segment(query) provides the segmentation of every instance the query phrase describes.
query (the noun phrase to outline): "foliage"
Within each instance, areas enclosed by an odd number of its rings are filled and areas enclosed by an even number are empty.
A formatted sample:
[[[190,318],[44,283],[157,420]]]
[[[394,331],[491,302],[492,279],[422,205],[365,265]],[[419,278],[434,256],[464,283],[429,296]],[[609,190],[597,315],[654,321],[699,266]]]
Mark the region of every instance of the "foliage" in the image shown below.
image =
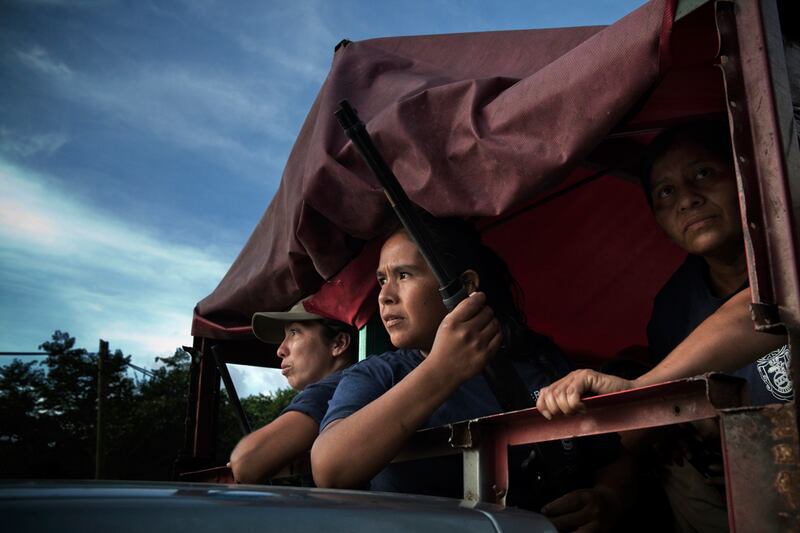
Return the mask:
[[[153,371],[153,376],[139,383],[135,400],[131,403],[126,417],[128,437],[124,445],[110,451],[112,462],[120,467],[119,478],[126,479],[171,479],[174,462],[182,447],[184,439],[191,356],[179,347],[171,357],[155,359],[163,365]]]
[[[75,340],[67,332],[55,331],[50,342],[44,343],[39,347],[50,354],[43,363],[47,370],[45,384],[41,391],[42,409],[44,415],[52,420],[50,440],[48,444],[53,455],[48,468],[52,477],[89,477],[94,473],[97,411],[98,363],[98,354],[74,348]],[[104,362],[106,398],[104,412],[106,449],[114,449],[125,441],[126,433],[122,423],[127,406],[133,399],[134,383],[126,374],[126,366],[130,359],[118,350],[110,354]],[[56,460],[67,457],[69,461]]]
[[[76,341],[65,332],[57,331],[40,348],[50,354],[43,362],[14,360],[0,369],[0,477],[35,478],[94,478],[97,412],[98,354],[76,347]],[[179,347],[171,357],[157,358],[159,365],[147,379],[133,380],[126,373],[130,358],[117,349],[104,360],[106,391],[104,407],[104,478],[165,480],[173,478],[173,465],[184,445],[191,356]],[[287,388],[272,395],[260,395],[244,398],[242,402],[253,427],[259,427],[274,419],[295,395]],[[241,433],[226,395],[221,391],[219,414],[218,464],[224,464]]]
[[[34,367],[35,362],[24,363],[16,358],[12,363],[0,368],[0,429],[0,472],[9,477],[18,477],[29,472],[35,476],[42,474],[44,469],[40,466],[49,456],[48,436],[54,434],[51,418],[43,414],[41,407],[41,393],[45,383],[44,371]],[[29,470],[21,465],[30,465]]]
[[[241,399],[242,406],[252,429],[260,428],[275,419],[291,401],[298,392],[288,387],[267,395],[261,394],[251,396]],[[218,464],[225,464],[233,448],[243,435],[233,408],[227,394],[223,389],[221,393],[216,448],[216,460]]]
[[[253,428],[260,428],[275,419],[289,404],[298,392],[290,388],[286,388],[267,395],[260,394],[244,398],[243,403],[244,408],[248,415],[252,417],[250,420]]]

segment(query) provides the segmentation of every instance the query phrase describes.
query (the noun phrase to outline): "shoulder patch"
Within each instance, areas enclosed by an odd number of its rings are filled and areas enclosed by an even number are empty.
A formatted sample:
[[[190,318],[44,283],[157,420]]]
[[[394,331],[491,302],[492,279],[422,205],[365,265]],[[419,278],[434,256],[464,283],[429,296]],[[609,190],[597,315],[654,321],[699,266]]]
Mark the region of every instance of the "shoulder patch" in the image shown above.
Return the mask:
[[[792,399],[793,395],[793,390],[791,378],[789,371],[790,354],[788,344],[764,356],[757,361],[757,366],[758,372],[767,390],[777,399],[783,401],[788,401]]]

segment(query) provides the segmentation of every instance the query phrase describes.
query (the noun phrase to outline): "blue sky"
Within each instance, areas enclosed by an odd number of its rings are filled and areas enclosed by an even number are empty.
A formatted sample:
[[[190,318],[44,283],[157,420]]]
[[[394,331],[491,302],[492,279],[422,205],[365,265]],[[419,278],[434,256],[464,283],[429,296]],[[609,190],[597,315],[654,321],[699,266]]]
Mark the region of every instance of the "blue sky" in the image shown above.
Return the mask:
[[[178,345],[188,344],[193,305],[213,290],[237,254],[272,198],[293,142],[330,65],[334,45],[342,39],[359,40],[380,36],[609,24],[644,3],[640,0],[502,1],[406,0],[399,2],[356,0],[228,1],[0,0],[0,347],[0,351],[33,351],[57,329],[69,331],[81,346],[94,350],[100,337],[132,356],[136,364],[152,368],[156,356],[170,355]],[[280,374],[248,372],[237,367],[233,375],[244,395],[286,386]]]

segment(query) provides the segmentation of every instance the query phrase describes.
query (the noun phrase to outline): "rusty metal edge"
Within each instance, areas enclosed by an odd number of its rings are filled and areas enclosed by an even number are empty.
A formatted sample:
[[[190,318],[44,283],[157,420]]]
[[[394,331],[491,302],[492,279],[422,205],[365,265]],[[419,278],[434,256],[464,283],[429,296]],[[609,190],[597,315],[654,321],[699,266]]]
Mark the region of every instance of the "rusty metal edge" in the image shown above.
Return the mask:
[[[797,427],[794,422],[794,407],[791,403],[723,410],[721,414],[721,428],[729,517],[729,527],[732,532],[767,531],[800,532],[800,471]]]

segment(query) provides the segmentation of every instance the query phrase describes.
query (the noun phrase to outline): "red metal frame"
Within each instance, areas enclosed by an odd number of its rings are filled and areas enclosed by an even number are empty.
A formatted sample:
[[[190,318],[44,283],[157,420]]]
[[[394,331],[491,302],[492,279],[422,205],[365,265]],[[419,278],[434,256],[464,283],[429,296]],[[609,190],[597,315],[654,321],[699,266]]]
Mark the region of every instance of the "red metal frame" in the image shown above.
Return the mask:
[[[717,2],[717,21],[721,42],[721,65],[724,75],[741,204],[750,282],[757,313],[757,327],[764,330],[781,328],[787,322],[800,326],[800,290],[797,249],[797,228],[793,215],[790,168],[797,177],[798,167],[797,141],[793,133],[791,101],[776,6],[774,2],[753,2]]]
[[[717,24],[720,31],[722,62],[739,184],[749,273],[753,297],[753,312],[757,330],[788,333],[791,355],[792,380],[796,396],[800,381],[800,266],[797,255],[799,230],[795,216],[800,210],[800,152],[794,126],[788,77],[777,7],[774,0],[717,2]],[[723,413],[721,419],[726,471],[730,531],[800,531],[800,481],[798,449],[798,414],[796,401],[785,405],[760,407]]]
[[[586,412],[580,415],[548,421],[534,408],[461,422],[419,433],[410,448],[419,450],[435,439],[443,442],[443,434],[447,434],[451,453],[464,453],[465,488],[464,499],[504,504],[508,486],[508,474],[507,447],[546,441],[606,433],[636,430],[713,418],[720,415],[721,410],[741,405],[743,380],[722,375],[711,374],[706,376],[658,384],[641,388],[589,398],[585,402]],[[417,457],[419,453],[408,453],[401,460]],[[428,455],[449,453],[439,448]]]
[[[193,456],[200,463],[206,461],[209,466],[215,452],[214,447],[219,399],[220,383],[221,379],[210,350],[208,339],[202,339],[199,351],[200,355],[198,375],[198,391],[195,415],[195,422],[193,446]]]

